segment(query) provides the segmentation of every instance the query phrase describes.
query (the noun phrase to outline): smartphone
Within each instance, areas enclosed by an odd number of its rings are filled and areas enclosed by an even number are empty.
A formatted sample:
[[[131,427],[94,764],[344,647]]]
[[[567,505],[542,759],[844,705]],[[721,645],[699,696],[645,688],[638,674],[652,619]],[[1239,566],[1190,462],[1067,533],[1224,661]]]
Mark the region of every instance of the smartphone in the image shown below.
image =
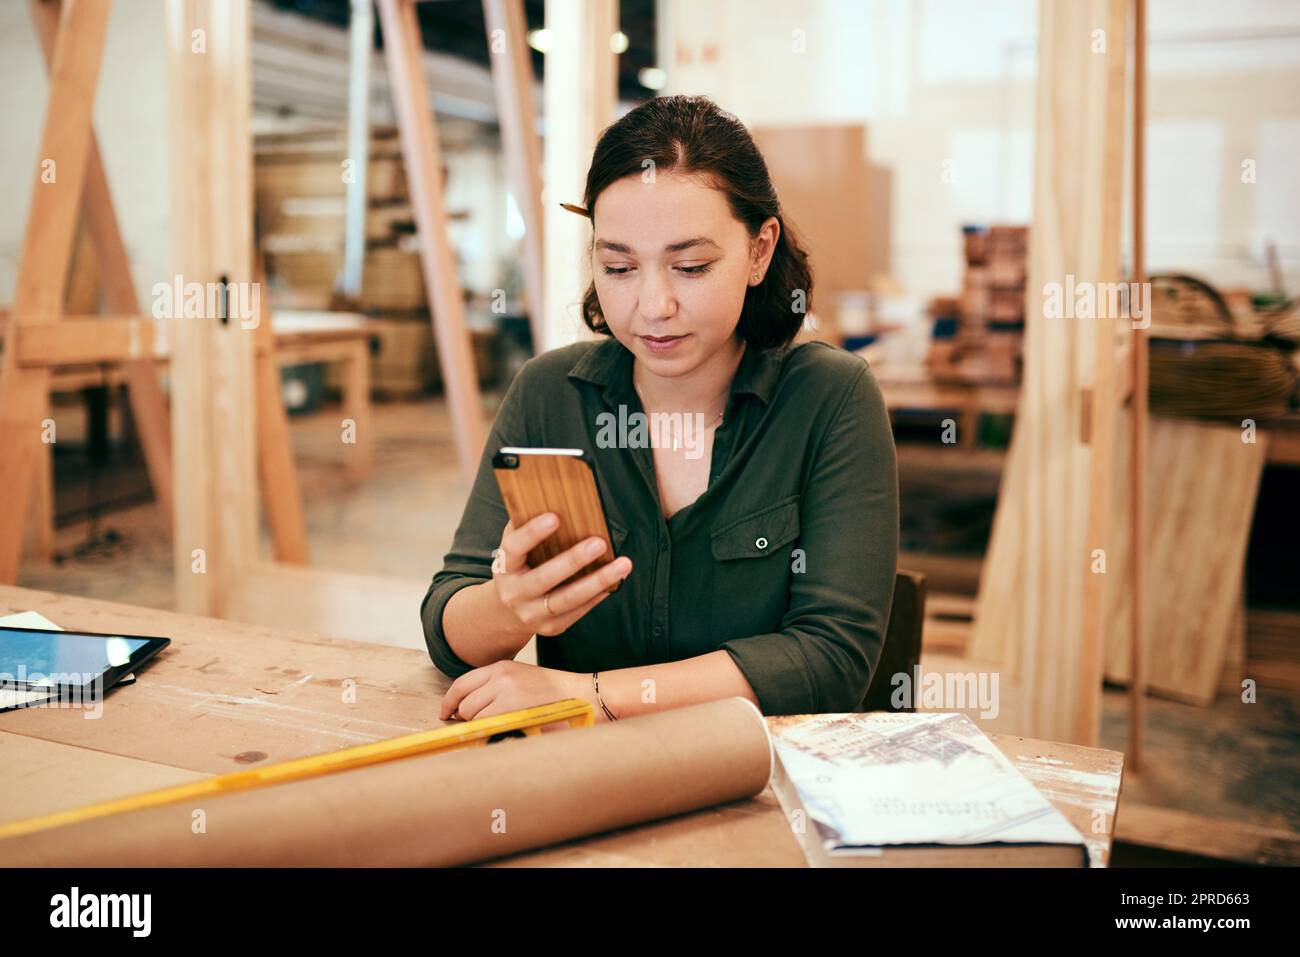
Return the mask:
[[[588,538],[597,537],[605,541],[607,550],[562,584],[585,576],[614,560],[613,546],[596,483],[594,469],[585,452],[579,449],[503,447],[493,455],[493,469],[511,522],[516,529],[541,514],[551,512],[559,517],[559,528],[528,553],[528,566],[536,567]],[[616,591],[622,582],[615,582],[610,591]]]

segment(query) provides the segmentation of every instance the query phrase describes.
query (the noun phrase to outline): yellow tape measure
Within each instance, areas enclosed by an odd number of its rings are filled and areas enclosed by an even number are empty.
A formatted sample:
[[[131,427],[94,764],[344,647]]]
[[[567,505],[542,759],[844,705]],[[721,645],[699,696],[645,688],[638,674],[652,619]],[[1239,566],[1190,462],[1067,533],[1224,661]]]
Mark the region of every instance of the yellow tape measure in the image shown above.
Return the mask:
[[[110,815],[160,806],[202,797],[280,784],[418,755],[488,744],[504,738],[541,734],[541,727],[566,720],[571,728],[594,725],[593,705],[580,699],[569,699],[324,754],[314,755],[90,805],[84,807],[0,825],[0,839],[21,835]]]

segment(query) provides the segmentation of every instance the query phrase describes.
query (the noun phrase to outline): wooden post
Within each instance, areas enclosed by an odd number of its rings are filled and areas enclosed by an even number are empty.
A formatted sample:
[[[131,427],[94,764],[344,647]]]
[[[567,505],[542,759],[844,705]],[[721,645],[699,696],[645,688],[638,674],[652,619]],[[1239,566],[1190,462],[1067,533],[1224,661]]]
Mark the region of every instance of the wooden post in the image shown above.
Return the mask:
[[[83,215],[77,231],[67,282],[64,306],[65,312],[75,314],[92,314],[100,311],[101,295],[101,280],[99,262],[91,235]],[[50,57],[52,57],[53,36],[51,38]]]
[[[1124,325],[1119,314],[1092,319],[1093,361],[1090,407],[1092,427],[1085,438],[1090,447],[1087,493],[1087,523],[1088,573],[1083,577],[1082,632],[1077,668],[1078,695],[1074,713],[1073,742],[1096,746],[1100,732],[1101,696],[1104,668],[1107,583],[1107,570],[1095,567],[1098,553],[1105,562],[1113,549],[1110,538],[1114,477],[1117,471],[1115,453],[1117,424],[1122,398],[1116,355]],[[1119,241],[1121,231],[1127,54],[1128,0],[1112,0],[1107,9],[1105,68],[1101,105],[1107,124],[1102,131],[1101,182],[1101,217],[1097,238],[1097,282],[1108,282],[1120,280]]]
[[[463,300],[449,241],[437,130],[427,94],[422,67],[423,45],[412,0],[378,0],[392,94],[398,119],[404,162],[417,224],[420,256],[440,365],[457,445],[461,477],[467,486],[473,483],[486,436],[477,377],[465,319]]]
[[[33,189],[8,336],[11,347],[21,323],[57,322],[62,315],[67,275],[90,150],[92,106],[99,73],[110,5],[102,0],[69,0],[64,10],[50,72],[50,89],[39,156],[33,167]],[[43,439],[50,439],[46,421],[50,372],[47,366],[20,366],[17,348],[5,348],[0,375],[0,490],[0,583],[16,582],[29,501]]]
[[[104,166],[92,125],[82,199],[82,215],[92,243],[107,310],[112,313],[127,315],[140,314],[140,309]],[[152,356],[124,363],[129,402],[152,488],[165,521],[170,523],[172,515],[172,490],[170,426],[167,404]],[[48,68],[52,66],[62,0],[32,0],[32,12]]]
[[[53,443],[38,450],[36,458],[36,472],[29,511],[28,540],[25,545],[26,554],[37,561],[48,562],[53,554],[55,509],[53,463]]]
[[[352,0],[349,36],[348,157],[352,163],[353,179],[347,183],[344,263],[337,285],[339,290],[349,301],[358,302],[361,296],[366,238],[370,136],[369,110],[371,59],[373,44],[373,0]]]
[[[1018,416],[981,583],[969,655],[1003,668],[1003,698],[1017,697],[1002,708],[1017,715],[1016,733],[1083,744],[1095,744],[1101,692],[1101,602],[1094,600],[1106,578],[1097,559],[1105,560],[1106,536],[1098,531],[1107,514],[1112,476],[1117,381],[1114,371],[1114,342],[1122,317],[1091,319],[1048,314],[1048,290],[1055,288],[1061,305],[1078,281],[1097,284],[1117,282],[1123,163],[1123,90],[1127,53],[1127,0],[1080,0],[1065,5],[1046,0],[1040,4],[1034,210],[1026,291],[1025,371]]]
[[[370,367],[369,349],[367,342],[351,342],[347,347],[348,358],[344,364],[342,387],[342,405],[344,417],[352,421],[357,441],[349,450],[348,473],[353,481],[361,481],[369,475],[373,462],[373,437],[371,432]]]
[[[281,370],[275,356],[275,345],[270,308],[265,299],[265,276],[260,251],[254,244],[255,281],[263,292],[259,295],[255,331],[255,404],[257,440],[257,461],[265,511],[275,561],[293,564],[308,564],[310,559],[300,492],[292,449],[287,412],[283,402]]]
[[[249,0],[167,0],[166,16],[171,158],[171,235],[174,270],[187,283],[241,283],[252,291],[252,154],[249,121],[251,98]],[[256,557],[257,534],[254,408],[254,332],[227,310],[225,321],[218,315],[175,319],[172,373],[175,492],[174,568],[178,611],[220,617],[241,577]]]
[[[1131,460],[1129,479],[1131,491],[1130,517],[1131,561],[1130,713],[1126,757],[1131,771],[1141,770],[1146,688],[1146,668],[1143,595],[1145,564],[1146,505],[1145,498],[1148,440],[1148,342],[1145,328],[1134,327],[1132,335]],[[1146,283],[1144,194],[1146,98],[1146,0],[1134,0],[1133,192],[1132,231],[1133,257],[1132,282]],[[1152,303],[1147,296],[1145,321],[1150,322]]]
[[[527,39],[527,27],[522,0],[484,0],[483,6],[504,151],[515,198],[525,225],[523,241],[524,278],[530,323],[535,353],[543,352],[544,322],[543,242],[544,230],[541,171],[542,161],[534,95],[534,77]]]
[[[545,207],[544,340],[535,345],[538,353],[589,336],[580,316],[581,299],[590,278],[587,251],[593,223],[560,208],[560,202],[581,203],[592,152],[601,132],[613,121],[617,92],[616,56],[611,52],[610,39],[618,27],[618,7],[615,0],[571,0],[565,3],[547,3],[545,13],[552,44],[546,56],[544,83],[546,134],[544,146],[546,197]]]

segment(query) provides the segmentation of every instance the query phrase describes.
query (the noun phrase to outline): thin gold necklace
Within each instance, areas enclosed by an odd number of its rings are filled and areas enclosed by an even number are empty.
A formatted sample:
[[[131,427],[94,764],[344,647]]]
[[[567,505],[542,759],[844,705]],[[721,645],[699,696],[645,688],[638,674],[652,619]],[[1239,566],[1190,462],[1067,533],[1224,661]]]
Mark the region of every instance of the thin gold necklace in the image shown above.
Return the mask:
[[[723,417],[726,407],[726,403],[724,399],[723,408],[705,426],[706,429],[711,427]],[[648,405],[640,388],[635,381],[635,377],[633,377],[632,383],[635,390],[642,403],[643,409]],[[680,434],[674,434],[673,439],[673,452],[679,451]]]

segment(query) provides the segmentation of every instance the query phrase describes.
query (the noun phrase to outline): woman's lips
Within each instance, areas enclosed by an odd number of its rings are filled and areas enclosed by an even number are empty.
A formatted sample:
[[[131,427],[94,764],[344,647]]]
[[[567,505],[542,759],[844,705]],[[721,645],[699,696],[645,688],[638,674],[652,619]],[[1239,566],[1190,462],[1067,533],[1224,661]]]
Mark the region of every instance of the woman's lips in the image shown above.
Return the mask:
[[[684,340],[685,335],[671,336],[644,336],[640,336],[645,346],[653,352],[660,353],[668,352],[676,348],[679,343]]]

